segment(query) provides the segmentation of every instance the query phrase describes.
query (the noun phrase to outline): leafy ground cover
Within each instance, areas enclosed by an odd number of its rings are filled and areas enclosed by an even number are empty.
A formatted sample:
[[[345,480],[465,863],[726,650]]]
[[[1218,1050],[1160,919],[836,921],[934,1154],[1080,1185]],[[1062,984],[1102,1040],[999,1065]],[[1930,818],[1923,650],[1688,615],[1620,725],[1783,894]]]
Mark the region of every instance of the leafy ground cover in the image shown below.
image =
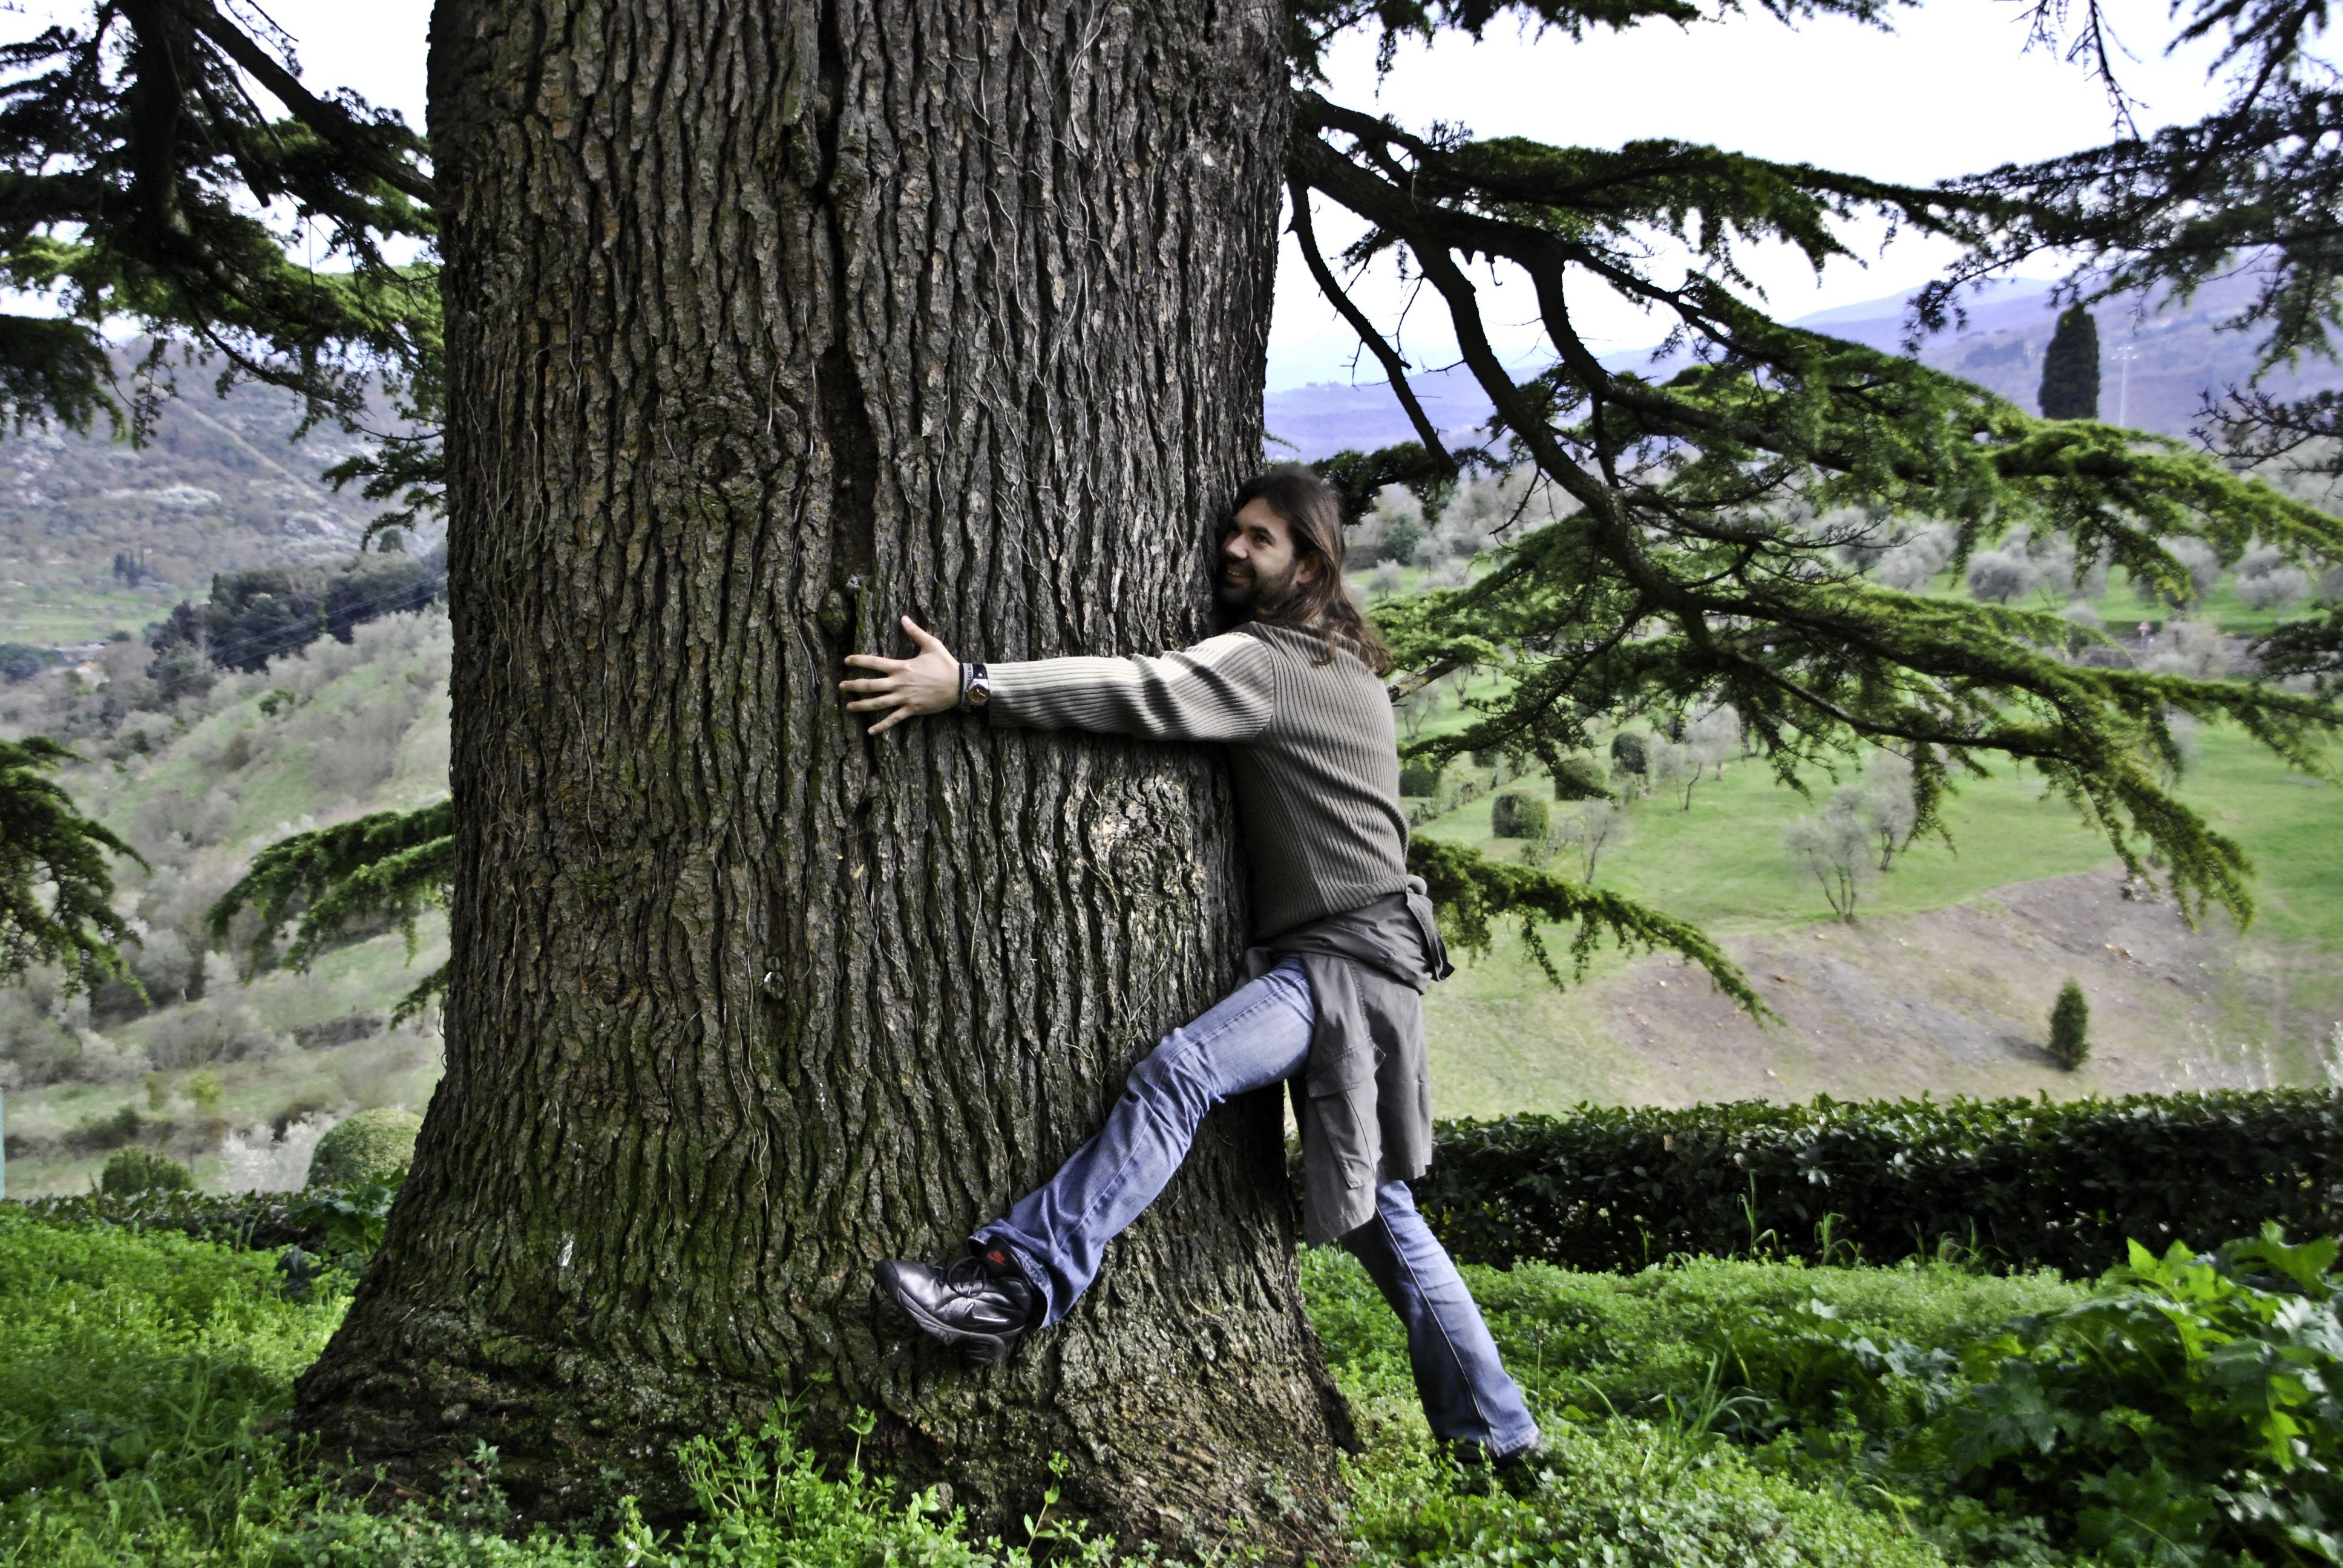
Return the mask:
[[[1304,1254],[1304,1289],[1334,1370],[1360,1414],[1367,1451],[1353,1462],[1354,1553],[1366,1564],[1588,1563],[1625,1568],[1789,1568],[2338,1561],[2330,1467],[2343,1449],[2333,1249],[2259,1242],[2207,1259],[2139,1254],[2097,1286],[2041,1275],[1992,1276],[1938,1262],[1883,1269],[1694,1259],[1630,1275],[1574,1273],[1537,1264],[1467,1272],[1550,1440],[1536,1485],[1483,1495],[1432,1450],[1413,1397],[1399,1329],[1356,1264],[1337,1251]],[[820,1463],[780,1428],[699,1438],[681,1455],[702,1515],[686,1531],[657,1531],[624,1511],[591,1539],[517,1533],[497,1496],[493,1452],[478,1450],[444,1498],[357,1504],[319,1484],[281,1425],[294,1375],[316,1354],[346,1307],[346,1274],[298,1283],[271,1252],[0,1210],[0,1565],[587,1564],[1003,1564],[1120,1560],[1113,1547],[1045,1511],[1012,1541],[976,1540],[934,1495],[908,1495],[858,1467]]]

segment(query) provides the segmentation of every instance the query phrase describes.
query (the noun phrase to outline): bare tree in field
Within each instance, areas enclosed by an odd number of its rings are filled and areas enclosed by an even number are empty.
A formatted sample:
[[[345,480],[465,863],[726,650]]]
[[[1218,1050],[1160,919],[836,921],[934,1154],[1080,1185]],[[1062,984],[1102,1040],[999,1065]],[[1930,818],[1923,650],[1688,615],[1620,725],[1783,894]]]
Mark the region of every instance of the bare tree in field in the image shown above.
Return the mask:
[[[1919,814],[1913,794],[1913,771],[1908,761],[1896,753],[1883,751],[1875,755],[1862,782],[1857,811],[1868,828],[1870,842],[1877,853],[1877,869],[1884,874],[1890,871],[1894,859],[1911,841]]]
[[[1630,828],[1630,813],[1617,802],[1605,799],[1585,800],[1556,830],[1559,840],[1577,850],[1582,881],[1590,884],[1594,882],[1599,863],[1606,849],[1625,840]]]
[[[1852,786],[1837,791],[1819,818],[1800,817],[1785,832],[1785,846],[1794,859],[1818,880],[1835,916],[1844,922],[1853,923],[1862,888],[1872,877],[1870,825],[1864,818]]]

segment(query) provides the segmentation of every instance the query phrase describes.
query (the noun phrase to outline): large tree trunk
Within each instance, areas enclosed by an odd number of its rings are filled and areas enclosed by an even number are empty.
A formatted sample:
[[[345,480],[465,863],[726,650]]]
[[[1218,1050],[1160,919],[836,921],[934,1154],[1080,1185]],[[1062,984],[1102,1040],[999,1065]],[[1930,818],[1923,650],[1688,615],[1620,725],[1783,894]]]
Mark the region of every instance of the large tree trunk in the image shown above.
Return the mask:
[[[1255,458],[1284,120],[1278,12],[1262,0],[1172,0],[1153,7],[1051,3],[441,0],[434,21],[430,129],[445,213],[458,852],[447,1069],[387,1241],[342,1330],[300,1387],[302,1420],[335,1451],[419,1477],[486,1439],[532,1514],[575,1517],[607,1500],[610,1476],[654,1490],[674,1441],[793,1397],[820,1437],[867,1407],[880,1462],[1003,1523],[1035,1503],[1053,1452],[1071,1461],[1067,1501],[1115,1532],[1176,1538],[1240,1520],[1268,1544],[1324,1551],[1335,1539],[1332,1442],[1346,1422],[1298,1302],[1275,1098],[1230,1107],[1071,1319],[989,1372],[970,1371],[876,1308],[869,1266],[885,1255],[947,1254],[1093,1131],[1138,1056],[1231,981],[1240,935],[1230,801],[1216,760],[1196,750],[989,731],[949,716],[872,741],[840,710],[840,656],[903,647],[894,618],[909,611],[971,655],[1161,649],[1207,630],[1209,548],[1232,487]]]

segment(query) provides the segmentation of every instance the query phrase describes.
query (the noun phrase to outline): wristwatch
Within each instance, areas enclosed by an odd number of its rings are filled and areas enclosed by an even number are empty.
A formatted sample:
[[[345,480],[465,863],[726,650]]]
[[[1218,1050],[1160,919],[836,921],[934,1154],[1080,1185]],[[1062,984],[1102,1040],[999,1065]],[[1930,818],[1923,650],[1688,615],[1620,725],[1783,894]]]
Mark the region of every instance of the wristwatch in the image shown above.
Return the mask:
[[[963,663],[961,667],[961,691],[959,708],[963,712],[984,713],[989,704],[990,694],[989,673],[986,665],[980,663]]]

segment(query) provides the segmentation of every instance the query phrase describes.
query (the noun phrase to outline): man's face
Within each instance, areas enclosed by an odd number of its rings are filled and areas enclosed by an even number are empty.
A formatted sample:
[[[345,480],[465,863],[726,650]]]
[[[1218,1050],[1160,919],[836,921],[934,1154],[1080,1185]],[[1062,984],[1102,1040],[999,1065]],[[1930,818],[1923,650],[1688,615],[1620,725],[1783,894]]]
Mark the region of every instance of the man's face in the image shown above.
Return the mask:
[[[1287,522],[1264,499],[1255,498],[1240,509],[1223,540],[1216,591],[1221,603],[1231,609],[1248,610],[1282,597],[1296,580],[1296,551]]]

